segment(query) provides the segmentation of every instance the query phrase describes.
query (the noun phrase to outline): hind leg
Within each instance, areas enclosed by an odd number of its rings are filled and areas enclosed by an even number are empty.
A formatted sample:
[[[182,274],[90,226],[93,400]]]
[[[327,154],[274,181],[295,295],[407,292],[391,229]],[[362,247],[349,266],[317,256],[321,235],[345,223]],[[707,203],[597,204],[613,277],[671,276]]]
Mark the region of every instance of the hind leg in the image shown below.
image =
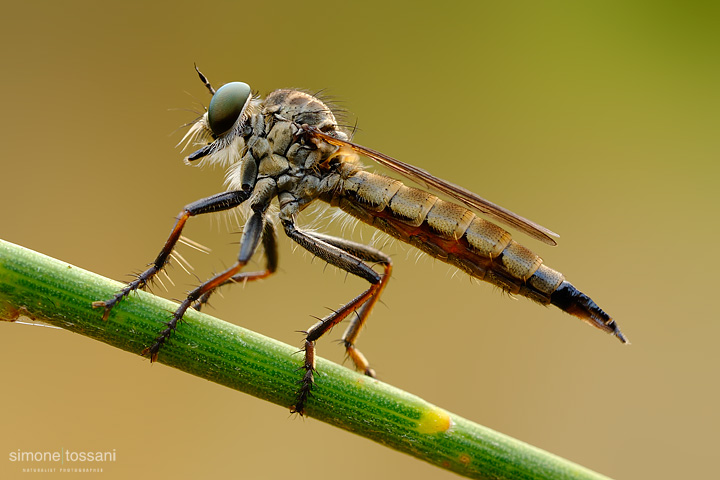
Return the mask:
[[[371,310],[388,281],[391,268],[390,258],[381,252],[369,247],[342,239],[298,230],[291,220],[283,220],[283,225],[288,236],[305,249],[333,265],[366,280],[371,284],[368,289],[336,311],[325,317],[308,329],[303,347],[305,354],[303,367],[305,373],[302,379],[295,404],[291,407],[291,411],[303,414],[314,380],[316,341],[334,326],[357,309],[361,309],[356,319],[343,337],[348,354],[353,360],[358,368],[363,370],[366,374],[373,376],[373,372],[364,356],[354,347],[354,343]],[[365,263],[366,260],[384,264],[386,275],[382,276]]]

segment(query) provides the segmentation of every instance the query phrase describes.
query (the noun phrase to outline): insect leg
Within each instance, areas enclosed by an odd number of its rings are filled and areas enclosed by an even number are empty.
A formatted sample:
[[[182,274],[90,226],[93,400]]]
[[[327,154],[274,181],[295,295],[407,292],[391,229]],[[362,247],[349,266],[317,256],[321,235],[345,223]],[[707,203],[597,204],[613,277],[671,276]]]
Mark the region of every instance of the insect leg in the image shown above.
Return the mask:
[[[370,366],[366,358],[355,346],[355,342],[372,310],[379,299],[390,277],[392,269],[392,261],[390,257],[381,251],[375,248],[343,239],[320,234],[312,232],[308,234],[314,237],[324,241],[358,257],[367,262],[373,262],[381,264],[385,268],[376,292],[362,306],[342,336],[342,340],[348,355],[353,361],[357,369],[369,376],[376,377],[375,372]]]
[[[262,240],[266,262],[265,270],[254,272],[242,272],[235,275],[219,286],[230,284],[240,283],[267,278],[277,270],[278,261],[277,240],[276,232],[273,222],[266,219],[262,236]],[[193,306],[196,310],[200,310],[204,304],[208,302],[209,298],[215,290],[210,290],[201,296]]]
[[[167,326],[154,341],[153,345],[143,350],[143,355],[150,355],[151,361],[155,361],[161,348],[168,339],[189,307],[204,295],[209,293],[236,275],[247,263],[255,252],[263,235],[265,221],[264,212],[255,212],[248,220],[243,231],[238,259],[233,266],[205,282],[190,292],[180,305],[173,315],[172,319],[166,324]]]
[[[249,198],[251,191],[231,191],[214,195],[194,202],[185,206],[177,217],[176,222],[164,246],[151,266],[110,299],[103,301],[96,301],[91,305],[95,308],[104,308],[103,319],[107,320],[111,310],[116,304],[131,292],[138,289],[143,289],[147,284],[166,264],[168,259],[182,232],[184,226],[188,218],[196,215],[221,211],[230,209],[239,205]]]
[[[300,383],[300,387],[295,405],[291,406],[291,411],[302,414],[313,384],[315,364],[315,343],[321,336],[378,293],[384,286],[381,275],[376,272],[359,257],[354,254],[357,250],[358,244],[347,242],[348,251],[342,248],[343,241],[339,239],[332,239],[333,243],[329,242],[329,237],[316,234],[311,234],[298,230],[291,220],[283,219],[282,223],[286,233],[291,239],[310,252],[331,264],[368,281],[371,285],[367,290],[336,311],[324,318],[308,329],[304,343],[305,359],[304,364],[305,374]]]

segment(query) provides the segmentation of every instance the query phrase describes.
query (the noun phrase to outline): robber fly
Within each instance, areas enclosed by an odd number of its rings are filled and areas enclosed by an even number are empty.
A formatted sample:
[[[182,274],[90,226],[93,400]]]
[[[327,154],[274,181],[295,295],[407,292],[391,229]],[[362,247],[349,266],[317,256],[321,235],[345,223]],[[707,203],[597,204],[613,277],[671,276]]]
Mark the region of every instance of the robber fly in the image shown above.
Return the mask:
[[[187,220],[192,216],[229,210],[243,205],[249,212],[243,231],[237,261],[229,268],[191,290],[154,341],[143,353],[154,361],[189,307],[200,308],[218,286],[267,278],[277,270],[276,222],[268,210],[273,198],[280,204],[277,219],[285,234],[302,247],[332,265],[369,282],[369,288],[310,327],[305,334],[303,376],[292,411],[303,414],[314,380],[316,341],[337,324],[356,311],[341,339],[357,369],[374,378],[375,372],[354,343],[389,280],[392,268],[391,258],[374,247],[302,229],[295,225],[297,214],[318,199],[475,277],[544,305],[551,304],[626,342],[615,321],[589,298],[564,279],[562,274],[544,265],[541,258],[514,241],[506,230],[475,215],[475,211],[553,246],[555,233],[488,201],[463,188],[433,176],[426,171],[352,142],[337,122],[334,111],[317,97],[300,90],[282,89],[270,93],[265,99],[253,94],[247,83],[231,82],[216,90],[196,67],[201,80],[213,96],[206,112],[192,125],[186,136],[187,143],[200,147],[185,159],[188,164],[218,164],[226,168],[227,191],[191,203],[183,208],[163,248],[151,266],[110,299],[93,303],[93,307],[103,307],[105,320],[114,306],[131,292],[146,287],[149,281],[166,266]],[[451,203],[420,189],[405,186],[401,181],[365,171],[357,159],[362,155],[457,202]],[[262,242],[265,258],[265,269],[253,272],[242,271]],[[372,266],[380,266],[384,272],[378,273]]]

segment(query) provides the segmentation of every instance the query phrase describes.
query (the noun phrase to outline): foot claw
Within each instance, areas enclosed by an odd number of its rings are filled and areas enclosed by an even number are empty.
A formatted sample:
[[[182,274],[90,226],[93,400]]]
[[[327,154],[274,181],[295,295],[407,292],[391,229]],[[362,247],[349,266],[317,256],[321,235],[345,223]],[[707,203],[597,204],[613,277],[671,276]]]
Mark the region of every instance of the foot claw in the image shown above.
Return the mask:
[[[91,307],[96,308],[104,308],[103,315],[102,317],[103,321],[107,321],[107,320],[110,315],[110,310],[112,310],[112,305],[108,305],[109,302],[103,301],[105,300],[99,300],[101,301],[93,302]]]
[[[307,375],[303,378],[301,387],[298,392],[298,397],[294,405],[290,407],[291,413],[297,413],[303,417],[305,413],[305,406],[309,397],[310,397],[312,385],[313,385],[312,374],[310,374],[310,383],[306,383]]]
[[[151,363],[156,362],[158,357],[161,344],[159,339],[150,347],[146,347],[141,353],[142,356],[149,356]]]
[[[92,303],[92,308],[104,308],[102,316],[102,321],[107,321],[109,317],[110,312],[112,308],[116,302],[115,300],[110,300],[108,301],[96,301]]]

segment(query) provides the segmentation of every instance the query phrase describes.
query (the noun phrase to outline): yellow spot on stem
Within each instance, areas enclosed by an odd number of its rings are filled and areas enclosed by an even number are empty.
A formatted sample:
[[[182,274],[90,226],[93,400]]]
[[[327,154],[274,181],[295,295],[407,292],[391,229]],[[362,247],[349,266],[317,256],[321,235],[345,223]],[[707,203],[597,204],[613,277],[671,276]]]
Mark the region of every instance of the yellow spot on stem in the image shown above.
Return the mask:
[[[418,423],[417,430],[419,433],[428,434],[432,434],[444,432],[448,430],[452,427],[453,423],[449,413],[435,406],[431,406],[424,411]]]

